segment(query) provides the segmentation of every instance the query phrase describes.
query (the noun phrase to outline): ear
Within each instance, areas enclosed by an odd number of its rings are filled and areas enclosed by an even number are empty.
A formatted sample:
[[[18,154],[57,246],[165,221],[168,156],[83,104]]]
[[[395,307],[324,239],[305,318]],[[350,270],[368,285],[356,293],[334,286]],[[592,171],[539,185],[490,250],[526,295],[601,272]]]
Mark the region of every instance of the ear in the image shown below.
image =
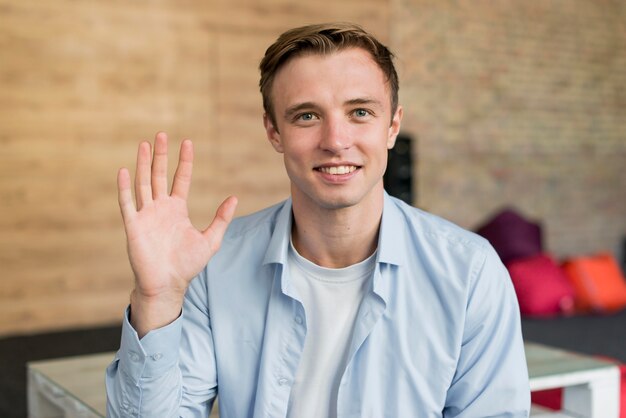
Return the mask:
[[[284,151],[279,131],[275,126],[268,114],[264,112],[263,117],[263,121],[267,137],[269,141],[275,150],[280,153],[283,153]]]
[[[390,149],[394,147],[397,136],[400,132],[401,122],[403,114],[403,109],[399,104],[392,119],[391,124],[389,128],[389,133],[387,143],[387,148]]]

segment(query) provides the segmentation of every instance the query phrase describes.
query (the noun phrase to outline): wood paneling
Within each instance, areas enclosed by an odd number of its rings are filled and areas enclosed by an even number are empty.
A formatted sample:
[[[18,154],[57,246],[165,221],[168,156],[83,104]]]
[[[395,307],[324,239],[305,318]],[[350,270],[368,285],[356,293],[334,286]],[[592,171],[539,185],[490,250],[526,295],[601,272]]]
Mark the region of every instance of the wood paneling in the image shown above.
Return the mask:
[[[389,29],[389,3],[375,0],[310,3],[281,0],[243,1],[162,0],[157,2],[81,1],[62,0],[54,2],[0,0],[0,335],[118,322],[133,284],[125,252],[125,241],[116,198],[115,177],[119,166],[133,167],[138,141],[152,138],[157,130],[167,131],[172,141],[171,158],[175,158],[181,138],[194,138],[197,158],[190,200],[191,219],[201,228],[211,219],[216,206],[228,193],[240,196],[239,215],[250,212],[288,196],[288,186],[280,156],[268,146],[262,127],[257,65],[266,48],[281,31],[293,26],[320,21],[337,20],[357,21],[387,41]]]

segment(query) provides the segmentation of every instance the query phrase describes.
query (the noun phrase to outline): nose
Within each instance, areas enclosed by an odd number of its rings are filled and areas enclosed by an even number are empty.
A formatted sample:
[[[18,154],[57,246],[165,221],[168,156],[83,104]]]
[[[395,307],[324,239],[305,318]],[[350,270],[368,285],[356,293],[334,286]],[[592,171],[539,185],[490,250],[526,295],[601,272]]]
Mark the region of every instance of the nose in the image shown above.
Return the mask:
[[[320,141],[320,147],[325,150],[336,153],[349,148],[352,146],[353,142],[352,136],[349,127],[349,122],[340,117],[327,117],[324,121],[323,128],[321,133],[322,137]]]

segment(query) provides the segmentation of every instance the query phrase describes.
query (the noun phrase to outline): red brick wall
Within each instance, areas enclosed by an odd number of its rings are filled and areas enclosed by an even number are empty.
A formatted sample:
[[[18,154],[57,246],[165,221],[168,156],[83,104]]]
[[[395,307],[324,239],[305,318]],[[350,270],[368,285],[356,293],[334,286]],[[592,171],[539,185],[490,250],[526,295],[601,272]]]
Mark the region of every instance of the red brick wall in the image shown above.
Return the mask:
[[[392,16],[392,46],[398,55],[401,75],[401,101],[405,107],[405,130],[418,138],[417,205],[471,229],[504,205],[513,205],[528,216],[544,221],[546,247],[560,256],[608,249],[616,252],[622,236],[626,235],[626,3],[619,1],[565,0],[557,1],[486,1],[394,0]]]

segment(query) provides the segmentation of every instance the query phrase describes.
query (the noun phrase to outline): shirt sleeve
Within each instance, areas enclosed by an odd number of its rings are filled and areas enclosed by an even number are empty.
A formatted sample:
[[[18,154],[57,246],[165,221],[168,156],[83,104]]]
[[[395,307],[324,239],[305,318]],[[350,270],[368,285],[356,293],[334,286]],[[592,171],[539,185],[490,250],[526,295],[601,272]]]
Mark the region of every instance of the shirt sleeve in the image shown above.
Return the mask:
[[[206,418],[209,414],[217,393],[217,379],[213,354],[213,347],[205,298],[203,303],[198,304],[202,296],[198,292],[200,281],[196,279],[188,289],[181,316],[169,325],[150,332],[140,339],[129,321],[129,307],[124,315],[120,348],[113,361],[106,370],[107,417],[201,417]]]
[[[446,407],[443,412],[444,417],[472,418],[477,417],[528,417],[530,410],[530,393],[528,375],[522,336],[519,310],[517,301],[508,272],[491,246],[489,246],[483,262],[476,265],[475,271],[471,276],[462,345],[455,375],[447,395]]]

